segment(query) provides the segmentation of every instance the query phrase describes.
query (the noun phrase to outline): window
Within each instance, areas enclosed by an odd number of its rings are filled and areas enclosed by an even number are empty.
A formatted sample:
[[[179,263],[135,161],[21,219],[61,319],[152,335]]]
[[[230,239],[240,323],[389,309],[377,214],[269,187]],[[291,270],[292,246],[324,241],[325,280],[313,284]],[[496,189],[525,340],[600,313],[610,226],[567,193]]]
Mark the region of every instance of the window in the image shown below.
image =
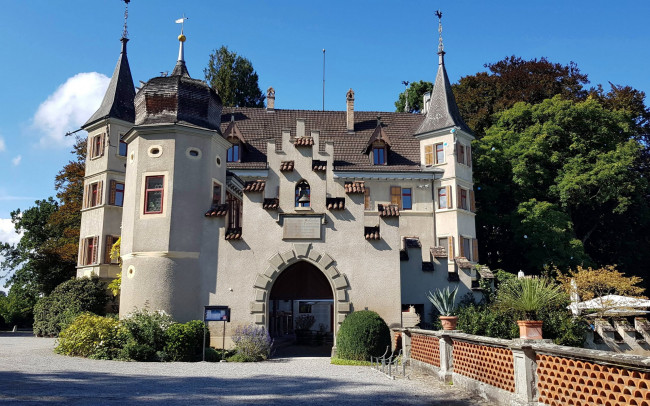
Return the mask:
[[[120,138],[118,150],[118,155],[121,156],[125,157],[127,156],[128,148],[128,144],[122,140],[122,137],[125,135],[121,133],[119,138]]]
[[[385,153],[386,151],[385,147],[373,147],[373,164],[376,165],[385,165],[386,163],[386,157]]]
[[[391,186],[390,190],[391,196],[391,204],[394,205],[398,206],[399,209],[401,209],[401,187],[397,186]]]
[[[410,188],[404,188],[400,191],[402,191],[402,205],[401,209],[406,210],[411,210],[412,208],[412,189]]]
[[[468,210],[467,190],[462,188],[458,188],[458,194],[459,192],[458,201],[459,199],[457,207],[465,210]]]
[[[111,256],[111,251],[113,246],[117,241],[119,238],[119,236],[106,235],[105,248],[105,255],[104,262],[107,264],[119,264],[119,258],[112,259]]]
[[[310,207],[310,188],[309,183],[302,179],[297,185],[295,189],[295,207]]]
[[[162,213],[163,209],[164,181],[164,176],[147,176],[145,179],[145,201],[144,214],[153,214]]]
[[[444,149],[444,147],[442,143],[440,143],[435,145],[436,160],[436,164],[441,164],[445,162]]]
[[[238,143],[232,146],[232,147],[228,149],[227,154],[227,162],[239,162],[240,160],[240,144]]]
[[[110,189],[109,204],[117,206],[123,206],[124,198],[124,183],[115,181],[116,180],[111,180],[110,185]]]
[[[91,265],[97,263],[97,253],[98,239],[97,235],[92,237],[88,237],[83,239],[81,246],[80,259],[80,265]]]
[[[301,302],[303,301],[299,302],[299,313],[312,313],[312,304],[308,302]]]
[[[438,189],[438,205],[439,209],[442,209],[447,208],[447,189],[448,188],[444,187]]]
[[[88,208],[97,206],[102,203],[102,199],[103,181],[99,181],[90,184],[85,187],[84,196],[84,208]]]
[[[89,152],[90,158],[96,158],[102,156],[104,151],[104,140],[105,134],[100,134],[93,137],[89,141]]]
[[[219,205],[221,204],[221,185],[215,182],[213,183],[212,204],[212,208],[214,208]]]
[[[439,247],[443,247],[447,248],[448,242],[448,237],[440,237],[442,238],[438,238],[438,245]]]
[[[433,154],[433,145],[426,145],[424,148],[424,157],[425,165],[431,165],[434,163]]]
[[[465,164],[465,148],[462,144],[458,143],[457,146],[457,162],[464,164]]]
[[[226,197],[228,205],[228,228],[240,228],[242,223],[242,201],[229,192],[226,192]]]
[[[472,250],[472,243],[473,239],[469,238],[460,237],[461,241],[461,245],[460,250],[461,248],[460,256],[464,257],[471,261],[472,259],[473,261]]]
[[[370,189],[369,187],[365,187],[364,194],[364,210],[371,210],[371,200]]]

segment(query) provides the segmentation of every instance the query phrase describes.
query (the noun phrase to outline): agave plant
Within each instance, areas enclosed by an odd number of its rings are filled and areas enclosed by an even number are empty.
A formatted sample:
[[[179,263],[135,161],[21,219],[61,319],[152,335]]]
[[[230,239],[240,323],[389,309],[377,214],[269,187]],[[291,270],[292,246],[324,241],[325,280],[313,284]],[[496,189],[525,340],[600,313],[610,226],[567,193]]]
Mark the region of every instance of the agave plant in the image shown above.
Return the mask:
[[[437,289],[433,294],[430,290],[427,295],[428,300],[431,302],[440,314],[442,316],[450,316],[454,314],[455,308],[455,299],[458,288],[458,286],[451,292],[448,285],[444,290],[442,289]]]
[[[524,315],[524,320],[538,320],[538,311],[544,308],[553,307],[562,303],[566,298],[565,293],[561,290],[561,286],[556,284],[551,280],[547,278],[520,278],[502,285],[499,289],[497,296],[497,304],[504,309],[508,309],[520,312]]]

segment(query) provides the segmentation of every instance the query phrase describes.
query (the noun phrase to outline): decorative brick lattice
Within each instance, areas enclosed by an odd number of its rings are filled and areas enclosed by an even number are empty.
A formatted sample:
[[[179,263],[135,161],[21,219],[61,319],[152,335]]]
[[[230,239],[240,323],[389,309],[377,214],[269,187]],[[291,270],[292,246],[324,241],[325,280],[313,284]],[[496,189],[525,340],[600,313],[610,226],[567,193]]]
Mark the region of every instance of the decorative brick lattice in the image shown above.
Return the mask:
[[[454,372],[485,383],[511,392],[515,392],[514,368],[512,351],[508,349],[480,345],[453,340],[453,368]]]
[[[620,367],[602,365],[549,355],[536,354],[537,367],[539,402],[552,406],[577,405],[609,405],[614,406],[641,405],[650,406],[650,373],[630,370]]]
[[[411,344],[410,357],[414,359],[440,368],[440,349],[438,337],[413,334],[411,338]]]

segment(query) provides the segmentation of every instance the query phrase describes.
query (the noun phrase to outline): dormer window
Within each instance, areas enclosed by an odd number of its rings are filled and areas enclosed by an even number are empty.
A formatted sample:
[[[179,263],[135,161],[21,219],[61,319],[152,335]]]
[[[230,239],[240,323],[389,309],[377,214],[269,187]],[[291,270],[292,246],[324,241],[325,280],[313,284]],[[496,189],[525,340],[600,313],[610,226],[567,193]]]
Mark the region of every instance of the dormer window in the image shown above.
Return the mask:
[[[386,149],[385,145],[380,145],[382,146],[373,146],[372,154],[373,156],[373,164],[376,165],[385,165],[386,163]]]
[[[307,181],[303,180],[296,185],[295,192],[295,207],[310,207],[310,187]]]
[[[370,159],[373,165],[387,165],[388,149],[391,145],[391,142],[387,134],[384,130],[385,126],[381,123],[380,116],[377,119],[377,126],[375,130],[368,141],[365,152],[367,154],[371,154]]]
[[[240,162],[241,160],[241,146],[239,142],[238,142],[232,145],[232,147],[228,149],[227,154],[227,162]]]

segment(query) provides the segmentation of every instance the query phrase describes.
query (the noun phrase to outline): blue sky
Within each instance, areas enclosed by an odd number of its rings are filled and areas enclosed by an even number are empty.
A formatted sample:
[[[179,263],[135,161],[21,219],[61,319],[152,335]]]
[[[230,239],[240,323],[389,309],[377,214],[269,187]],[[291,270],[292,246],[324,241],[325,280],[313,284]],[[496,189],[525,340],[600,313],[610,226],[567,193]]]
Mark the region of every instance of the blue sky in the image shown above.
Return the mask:
[[[260,77],[262,91],[272,85],[276,91],[276,108],[321,109],[322,98],[322,48],[327,49],[325,109],[344,110],[346,89],[355,89],[357,110],[393,111],[398,93],[403,90],[402,80],[434,80],[436,66],[437,24],[433,11],[442,8],[447,69],[452,81],[483,70],[483,65],[513,54],[526,58],[545,56],[555,63],[576,62],[594,85],[610,81],[649,92],[650,3],[641,1],[503,1],[499,2],[459,1],[239,1],[233,2],[192,0],[169,2],[149,0],[132,0],[129,9],[129,58],[135,84],[172,69],[177,57],[179,26],[173,22],[184,13],[189,17],[184,29],[187,36],[185,56],[191,76],[201,78],[211,50],[223,45],[251,60]],[[0,1],[4,17],[0,29],[0,79],[0,241],[14,241],[8,219],[13,209],[32,207],[34,200],[54,195],[54,175],[70,158],[71,139],[63,137],[64,132],[77,129],[98,106],[119,54],[124,7],[122,1],[52,0]]]

